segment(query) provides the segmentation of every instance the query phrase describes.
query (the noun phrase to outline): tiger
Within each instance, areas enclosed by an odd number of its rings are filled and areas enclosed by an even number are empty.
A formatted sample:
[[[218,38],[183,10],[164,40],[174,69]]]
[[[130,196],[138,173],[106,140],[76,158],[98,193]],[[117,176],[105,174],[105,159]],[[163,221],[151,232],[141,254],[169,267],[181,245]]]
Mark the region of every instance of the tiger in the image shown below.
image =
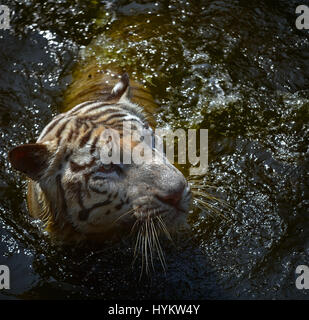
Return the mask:
[[[27,207],[31,217],[42,221],[50,238],[61,243],[76,243],[87,241],[98,243],[108,240],[117,240],[135,230],[140,238],[144,236],[148,245],[155,240],[160,232],[169,235],[187,225],[187,218],[192,198],[190,186],[181,171],[169,162],[162,150],[157,150],[155,145],[151,146],[152,152],[160,152],[160,156],[141,163],[103,163],[100,154],[108,142],[101,138],[105,131],[111,129],[119,132],[121,153],[125,145],[132,149],[135,144],[124,134],[123,125],[130,122],[134,133],[141,136],[154,135],[154,101],[150,93],[140,83],[130,81],[127,71],[116,75],[109,70],[95,70],[91,67],[83,71],[82,80],[75,81],[68,91],[65,100],[65,111],[57,115],[46,125],[35,143],[19,145],[10,150],[8,157],[13,168],[26,176],[28,181],[27,196]],[[153,239],[146,239],[144,234],[152,234]]]

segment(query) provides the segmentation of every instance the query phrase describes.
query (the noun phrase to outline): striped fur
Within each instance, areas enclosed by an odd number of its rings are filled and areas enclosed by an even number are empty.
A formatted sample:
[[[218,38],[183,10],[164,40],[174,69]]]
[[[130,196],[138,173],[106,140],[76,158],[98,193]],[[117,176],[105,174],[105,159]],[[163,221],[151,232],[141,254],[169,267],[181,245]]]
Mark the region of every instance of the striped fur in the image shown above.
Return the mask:
[[[100,98],[97,89],[90,91],[94,93],[93,100],[80,100],[76,106],[67,111],[56,116],[44,129],[35,144],[16,147],[9,154],[10,161],[15,168],[29,176],[27,201],[30,214],[46,223],[47,229],[54,238],[65,241],[100,240],[120,237],[138,221],[154,216],[160,216],[171,230],[184,222],[191,197],[188,185],[183,175],[164,158],[141,164],[117,164],[103,165],[100,153],[106,143],[101,137],[106,129],[113,129],[119,132],[122,151],[125,144],[132,148],[136,145],[127,137],[122,135],[123,124],[130,122],[133,130],[142,136],[149,131],[152,135],[151,123],[149,123],[142,107],[131,101],[128,75],[124,74],[111,90]],[[81,90],[74,96],[90,98],[88,93]]]

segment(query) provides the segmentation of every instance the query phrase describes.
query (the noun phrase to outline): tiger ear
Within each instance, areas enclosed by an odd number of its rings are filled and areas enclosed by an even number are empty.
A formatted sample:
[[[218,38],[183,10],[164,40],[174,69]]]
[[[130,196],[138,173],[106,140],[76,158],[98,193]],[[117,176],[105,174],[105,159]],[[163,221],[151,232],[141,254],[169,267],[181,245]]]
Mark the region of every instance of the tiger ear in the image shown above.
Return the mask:
[[[129,99],[129,92],[130,88],[129,83],[129,77],[127,73],[124,73],[121,78],[119,82],[116,83],[111,92],[109,99],[115,99],[120,100]]]
[[[49,151],[46,146],[47,145],[37,143],[39,144],[27,144],[18,146],[9,151],[9,160],[14,168],[19,171],[25,174],[29,177],[34,180],[38,180],[44,173],[48,166],[49,158],[50,160],[51,155]]]

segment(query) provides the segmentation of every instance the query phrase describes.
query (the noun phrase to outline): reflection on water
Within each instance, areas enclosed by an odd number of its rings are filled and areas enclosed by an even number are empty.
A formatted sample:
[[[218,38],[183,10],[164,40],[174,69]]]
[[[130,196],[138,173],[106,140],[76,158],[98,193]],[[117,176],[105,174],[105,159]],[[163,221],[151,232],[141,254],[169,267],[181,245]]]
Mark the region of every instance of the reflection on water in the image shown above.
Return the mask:
[[[289,298],[308,299],[308,293],[295,289],[295,268],[302,264],[309,265],[308,172],[309,75],[308,30],[299,31],[295,27],[297,1],[256,1],[249,4],[245,1],[152,1],[119,1],[110,2],[98,1],[77,2],[11,1],[7,3],[14,12],[10,31],[0,31],[0,97],[0,152],[1,156],[0,187],[0,263],[11,267],[11,290],[1,294],[5,298],[64,298],[68,297],[95,298],[162,298],[205,299],[232,298]],[[180,236],[175,247],[166,243],[168,271],[164,274],[157,261],[151,281],[146,277],[139,282],[140,265],[131,266],[133,253],[132,242],[97,247],[59,248],[51,244],[38,223],[28,218],[24,200],[24,178],[13,171],[7,161],[7,150],[18,144],[35,141],[42,129],[62,107],[64,91],[71,80],[75,62],[94,58],[103,65],[111,63],[127,70],[133,78],[142,82],[149,88],[160,106],[156,116],[159,126],[209,129],[209,171],[201,183],[216,186],[208,190],[229,203],[235,210],[224,219],[194,207],[189,220],[193,233]]]

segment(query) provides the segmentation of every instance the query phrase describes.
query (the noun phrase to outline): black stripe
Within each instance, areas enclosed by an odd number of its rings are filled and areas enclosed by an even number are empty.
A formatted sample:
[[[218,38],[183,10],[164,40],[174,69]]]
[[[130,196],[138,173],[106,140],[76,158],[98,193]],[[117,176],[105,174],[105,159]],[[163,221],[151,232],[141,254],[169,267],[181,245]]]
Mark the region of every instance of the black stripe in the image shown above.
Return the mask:
[[[103,111],[89,115],[86,113],[82,115],[81,116],[80,121],[84,121],[82,122],[89,121],[93,121],[97,120],[101,121],[104,125],[105,121],[106,120],[100,119],[100,118],[106,115],[111,114],[116,112],[120,112],[122,110],[116,109],[114,109],[110,108]],[[97,124],[97,123],[98,122],[94,123]]]
[[[103,101],[100,105],[94,106],[88,109],[87,112],[89,112],[89,113],[93,111],[94,110],[99,109],[105,106],[111,105],[111,103],[109,102],[106,103],[105,101],[103,104]]]
[[[53,130],[54,127],[55,129],[55,126],[65,117],[63,116],[61,117],[57,118],[59,119],[55,119],[44,129],[46,130],[45,134],[41,137],[41,139],[45,137],[49,132]]]
[[[71,141],[74,131],[75,130],[71,129],[69,134],[67,138],[67,142],[71,142]]]
[[[122,207],[124,203],[122,202],[119,203],[119,204],[115,206],[116,211],[117,210],[120,210]]]
[[[94,192],[97,193],[104,195],[108,193],[108,191],[106,190],[101,191],[92,186],[89,186],[89,189]]]
[[[98,134],[93,141],[90,148],[90,153],[93,154],[96,150],[96,145],[98,141],[99,137]]]
[[[118,131],[119,137],[120,138],[124,137],[123,136],[123,127],[122,123],[118,123],[114,125],[110,125],[105,129],[112,129]]]
[[[56,177],[57,191],[58,195],[58,199],[60,199],[60,208],[56,208],[58,209],[57,212],[54,212],[55,218],[57,220],[59,214],[61,213],[65,215],[67,215],[67,205],[65,197],[65,192],[62,185],[61,179],[61,175],[57,175]],[[61,212],[59,212],[59,209],[61,209]]]
[[[107,177],[99,176],[95,176],[91,179],[96,180],[107,180]]]
[[[144,126],[144,124],[141,120],[135,119],[125,119],[122,121],[116,121],[113,123],[106,123],[106,120],[101,120],[97,122],[94,123],[97,125],[106,125],[116,127],[121,124],[121,126],[123,126],[123,122],[137,122],[140,124],[138,125]],[[132,125],[131,126],[131,130],[133,127],[136,128],[132,130],[135,130],[138,128],[136,126]]]
[[[57,130],[55,134],[56,135],[54,136],[58,138],[64,130],[65,129],[67,125],[70,120],[66,120]]]
[[[137,110],[135,109],[134,109],[128,105],[127,104],[119,103],[117,104],[115,104],[115,106],[119,106],[123,111],[127,111],[129,115],[135,116],[140,119],[140,121],[144,122],[145,120],[145,116]]]
[[[64,159],[66,161],[68,161],[73,152],[71,151],[67,154],[66,155]]]
[[[119,131],[119,135],[122,136],[123,134],[123,122],[116,121],[115,123],[109,124],[109,127],[107,127],[115,130],[118,130]],[[134,125],[131,126],[131,131],[136,131],[137,129],[138,128]]]
[[[105,110],[98,113],[94,115],[95,118],[99,118],[107,114],[111,114],[117,112],[118,114],[121,110],[113,108],[109,108]]]
[[[78,106],[75,106],[70,112],[69,110],[69,114],[74,114],[81,109],[90,105],[99,102],[97,101],[87,101],[82,103]]]
[[[75,188],[76,186],[76,191],[77,195],[78,203],[82,210],[82,211],[85,210],[85,207],[82,200],[82,190],[81,192],[82,187],[82,183],[81,182],[77,182]]]
[[[127,114],[123,113],[115,113],[117,114],[113,114],[108,117],[103,121],[108,122],[111,120],[115,118],[119,118],[127,116]]]
[[[140,119],[136,119],[130,118],[132,119],[126,119],[121,122],[137,122],[140,124],[138,125],[144,126],[144,124]],[[131,126],[131,127],[132,128],[134,125]]]
[[[79,215],[79,219],[82,221],[86,221],[88,218],[91,211],[97,208],[105,206],[111,203],[113,201],[108,200],[104,200],[106,201],[100,202],[94,205],[90,208],[81,210],[78,215]]]
[[[92,130],[88,130],[88,131],[80,140],[79,147],[82,148],[89,140],[91,136],[92,132]]]

